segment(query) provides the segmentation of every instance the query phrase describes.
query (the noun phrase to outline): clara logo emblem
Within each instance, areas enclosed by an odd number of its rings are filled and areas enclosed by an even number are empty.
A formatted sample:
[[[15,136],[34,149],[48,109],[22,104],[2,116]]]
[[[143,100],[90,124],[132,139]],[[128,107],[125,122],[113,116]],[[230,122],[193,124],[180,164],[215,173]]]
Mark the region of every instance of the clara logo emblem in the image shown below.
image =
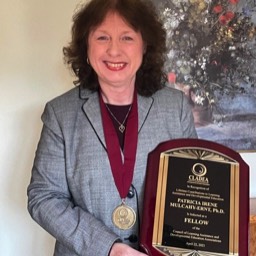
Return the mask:
[[[209,181],[207,177],[206,178],[207,170],[207,169],[205,165],[201,163],[195,163],[192,168],[192,173],[193,174],[189,175],[188,183],[192,183],[200,185],[209,185]]]
[[[207,171],[207,169],[205,165],[200,163],[197,163],[193,165],[192,169],[192,173],[196,176],[201,177],[206,175]]]

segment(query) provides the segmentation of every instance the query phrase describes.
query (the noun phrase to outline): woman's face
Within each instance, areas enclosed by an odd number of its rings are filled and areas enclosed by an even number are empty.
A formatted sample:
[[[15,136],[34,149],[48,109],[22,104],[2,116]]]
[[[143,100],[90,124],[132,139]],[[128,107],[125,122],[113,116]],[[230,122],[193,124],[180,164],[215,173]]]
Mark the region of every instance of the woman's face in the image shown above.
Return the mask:
[[[99,82],[101,86],[111,86],[117,87],[133,85],[134,87],[136,73],[142,63],[144,48],[144,44],[141,33],[136,31],[124,21],[118,13],[109,13],[101,24],[92,31],[90,33],[88,39],[88,56],[90,64],[98,75]]]

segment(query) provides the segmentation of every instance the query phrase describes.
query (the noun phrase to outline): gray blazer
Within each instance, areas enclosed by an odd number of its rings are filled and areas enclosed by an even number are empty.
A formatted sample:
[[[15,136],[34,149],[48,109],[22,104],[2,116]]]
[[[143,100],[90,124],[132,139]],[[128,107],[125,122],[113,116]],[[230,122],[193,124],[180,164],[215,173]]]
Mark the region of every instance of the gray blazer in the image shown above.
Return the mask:
[[[120,230],[112,225],[112,212],[120,204],[121,200],[113,179],[107,154],[103,131],[99,104],[98,93],[77,87],[47,103],[42,116],[43,126],[41,136],[35,156],[30,185],[28,187],[28,210],[35,221],[56,238],[55,255],[60,256],[70,255],[106,256],[114,242],[119,239],[132,246],[127,238],[132,234],[138,234],[139,220],[130,230]],[[193,117],[187,101],[182,92],[169,88],[164,88],[150,97],[138,96],[138,106],[139,124],[137,154],[133,179],[132,183],[136,190],[138,197],[128,198],[126,203],[136,211],[141,217],[144,181],[148,153],[154,149],[159,143],[171,139],[197,136],[193,123]]]

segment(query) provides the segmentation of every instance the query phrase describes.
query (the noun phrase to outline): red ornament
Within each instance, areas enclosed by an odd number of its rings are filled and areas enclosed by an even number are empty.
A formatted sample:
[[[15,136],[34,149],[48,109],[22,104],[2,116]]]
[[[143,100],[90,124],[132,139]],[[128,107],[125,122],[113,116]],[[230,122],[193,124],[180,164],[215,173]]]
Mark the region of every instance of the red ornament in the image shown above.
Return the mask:
[[[228,21],[232,20],[233,19],[235,15],[234,12],[230,11],[229,11],[227,12],[226,12],[225,16]]]
[[[215,7],[214,5],[213,11],[216,13],[221,13],[223,9],[221,5],[216,5]]]
[[[168,79],[169,83],[173,83],[172,84],[176,83],[176,74],[174,72],[170,72],[168,75]]]
[[[238,0],[229,0],[229,3],[234,4],[236,4],[240,1]]]
[[[219,17],[219,21],[221,25],[226,25],[228,22],[227,17],[226,19],[225,15],[220,15]]]
[[[221,24],[222,25],[226,25],[233,19],[235,15],[234,12],[230,11],[227,11],[225,14],[221,15],[220,14],[219,21]]]

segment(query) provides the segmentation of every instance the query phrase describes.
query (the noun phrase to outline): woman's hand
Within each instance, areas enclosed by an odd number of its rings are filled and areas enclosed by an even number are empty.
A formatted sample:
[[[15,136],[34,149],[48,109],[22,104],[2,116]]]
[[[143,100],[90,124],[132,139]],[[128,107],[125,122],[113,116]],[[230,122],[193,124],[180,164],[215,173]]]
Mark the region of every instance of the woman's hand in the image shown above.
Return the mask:
[[[109,256],[144,256],[147,255],[136,250],[125,244],[121,243],[115,243],[112,247],[112,248],[110,252]]]

